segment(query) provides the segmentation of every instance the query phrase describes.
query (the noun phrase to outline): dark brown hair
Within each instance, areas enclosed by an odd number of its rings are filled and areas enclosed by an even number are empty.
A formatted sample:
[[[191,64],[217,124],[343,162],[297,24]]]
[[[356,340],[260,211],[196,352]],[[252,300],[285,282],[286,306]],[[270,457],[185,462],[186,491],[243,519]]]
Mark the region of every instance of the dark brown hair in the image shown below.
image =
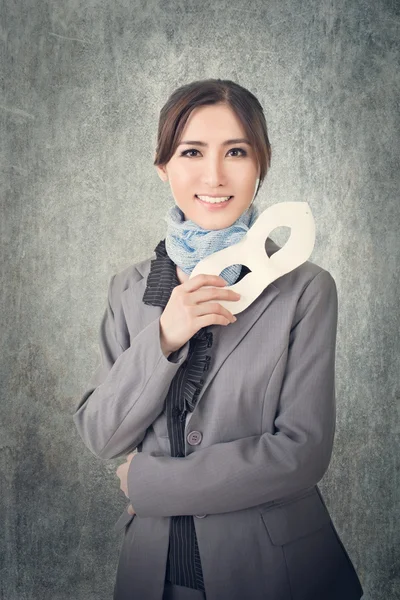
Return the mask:
[[[230,80],[214,79],[193,81],[175,90],[161,109],[159,118],[156,153],[154,162],[154,166],[162,166],[168,163],[175,151],[186,123],[192,111],[198,106],[218,104],[222,103],[228,106],[233,110],[240,121],[255,151],[260,169],[260,179],[257,190],[256,196],[271,164],[271,147],[268,137],[267,126],[262,106],[256,97],[245,88]]]

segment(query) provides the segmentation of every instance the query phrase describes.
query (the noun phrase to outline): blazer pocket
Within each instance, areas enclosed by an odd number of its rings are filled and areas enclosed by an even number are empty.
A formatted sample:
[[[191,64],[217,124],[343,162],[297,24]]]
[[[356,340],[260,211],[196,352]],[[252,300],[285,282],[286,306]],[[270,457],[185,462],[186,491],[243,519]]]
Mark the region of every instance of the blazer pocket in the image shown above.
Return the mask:
[[[273,545],[284,545],[301,537],[306,536],[320,529],[332,521],[326,508],[322,502],[317,492],[313,492],[303,497],[276,505],[261,512],[261,515]]]
[[[120,531],[130,523],[136,515],[136,513],[132,514],[128,513],[127,508],[129,507],[126,507],[126,508],[119,518],[115,524],[113,528],[114,532],[118,532]]]

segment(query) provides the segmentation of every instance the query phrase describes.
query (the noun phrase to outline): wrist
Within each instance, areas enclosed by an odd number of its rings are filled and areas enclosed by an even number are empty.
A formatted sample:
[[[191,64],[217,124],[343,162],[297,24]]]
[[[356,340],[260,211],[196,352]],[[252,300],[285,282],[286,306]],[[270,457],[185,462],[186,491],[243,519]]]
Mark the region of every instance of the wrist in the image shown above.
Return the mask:
[[[169,349],[166,343],[162,330],[161,326],[161,322],[160,321],[159,334],[160,346],[162,351],[166,358],[174,351],[170,349]]]

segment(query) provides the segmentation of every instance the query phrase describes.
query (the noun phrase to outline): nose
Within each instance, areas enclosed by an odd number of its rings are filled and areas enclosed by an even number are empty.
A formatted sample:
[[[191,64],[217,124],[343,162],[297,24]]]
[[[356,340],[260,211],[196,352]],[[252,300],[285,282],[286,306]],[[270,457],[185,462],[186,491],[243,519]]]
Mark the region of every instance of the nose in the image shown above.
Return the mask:
[[[218,188],[218,186],[226,184],[226,176],[223,163],[223,159],[221,159],[215,156],[215,157],[210,156],[209,158],[203,161],[203,167],[202,180],[205,185],[209,190],[213,190],[214,188]]]

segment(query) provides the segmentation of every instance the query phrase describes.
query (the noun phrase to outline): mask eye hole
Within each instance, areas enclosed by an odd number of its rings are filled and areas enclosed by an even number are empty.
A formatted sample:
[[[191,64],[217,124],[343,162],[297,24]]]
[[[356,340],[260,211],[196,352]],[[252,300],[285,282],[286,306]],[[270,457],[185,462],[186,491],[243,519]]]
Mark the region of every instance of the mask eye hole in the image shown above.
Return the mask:
[[[282,225],[284,226],[279,226],[275,228],[268,234],[268,238],[271,238],[276,244],[282,248],[286,244],[290,237],[291,233],[291,227]],[[269,255],[265,246],[266,255],[267,254],[269,258],[272,255]],[[273,239],[272,234],[275,234]]]
[[[247,274],[252,272],[252,270],[248,267],[246,265],[240,264],[239,263],[235,265],[234,264],[230,265],[228,265],[228,267],[224,267],[224,269],[217,275],[219,276],[223,278],[224,278],[223,271],[229,267],[235,266],[240,266],[241,268],[240,274],[238,280],[235,282],[239,281],[244,278]]]

